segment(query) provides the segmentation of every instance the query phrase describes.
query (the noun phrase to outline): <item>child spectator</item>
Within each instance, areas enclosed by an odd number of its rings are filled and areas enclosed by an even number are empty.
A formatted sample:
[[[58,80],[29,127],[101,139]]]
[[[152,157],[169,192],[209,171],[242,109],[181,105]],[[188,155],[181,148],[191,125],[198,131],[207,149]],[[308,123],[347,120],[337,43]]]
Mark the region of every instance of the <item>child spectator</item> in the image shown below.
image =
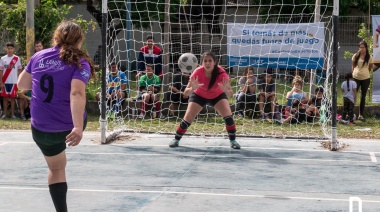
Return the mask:
[[[245,68],[243,75],[239,80],[239,84],[240,88],[237,98],[237,104],[238,116],[244,117],[245,115],[244,111],[248,108],[254,110],[254,109],[256,102],[256,89],[257,79],[254,75],[254,68],[249,66]]]
[[[308,121],[313,122],[314,118],[319,118],[320,116],[320,110],[322,106],[322,102],[324,91],[323,87],[317,87],[315,90],[315,96],[310,99],[309,100],[307,103],[308,107],[307,108],[306,113],[308,117]]]
[[[282,121],[280,120],[276,120],[276,123],[281,124],[285,123],[294,124],[299,124],[306,120],[306,107],[307,105],[297,99],[295,99],[292,104],[292,108],[291,109],[288,117]]]
[[[349,124],[353,125],[357,124],[354,121],[354,107],[356,100],[357,92],[356,87],[357,89],[357,85],[356,83],[353,79],[353,77],[352,73],[347,73],[345,76],[346,81],[342,83],[341,87],[343,94],[344,107],[343,118],[350,122],[349,123]],[[345,117],[349,116],[348,117],[348,118]]]
[[[107,98],[108,105],[110,105],[109,112],[108,110],[108,115],[112,118],[119,112],[119,108],[125,99],[127,94],[127,80],[126,76],[124,72],[118,70],[116,63],[112,62],[114,63],[111,63],[111,69],[108,76],[107,83],[107,88],[108,90],[106,98]],[[99,92],[96,94],[96,98],[99,102],[102,94]]]
[[[12,119],[16,119],[15,112],[15,99],[17,96],[17,83],[19,72],[20,74],[22,70],[21,59],[16,55],[14,55],[15,48],[15,44],[12,42],[7,42],[5,47],[7,55],[1,57],[0,68],[0,79],[1,77],[0,86],[1,92],[0,94],[3,98],[3,114],[0,119],[6,119],[7,115],[8,104],[9,100],[11,104],[11,115]]]
[[[139,82],[139,89],[142,95],[142,106],[141,113],[139,117],[140,118],[144,118],[145,116],[145,111],[149,103],[154,103],[152,108],[153,116],[156,114],[156,111],[160,111],[160,105],[158,101],[158,92],[160,91],[161,83],[159,76],[155,75],[154,72],[154,66],[151,64],[147,64],[146,67],[146,74],[140,77]]]

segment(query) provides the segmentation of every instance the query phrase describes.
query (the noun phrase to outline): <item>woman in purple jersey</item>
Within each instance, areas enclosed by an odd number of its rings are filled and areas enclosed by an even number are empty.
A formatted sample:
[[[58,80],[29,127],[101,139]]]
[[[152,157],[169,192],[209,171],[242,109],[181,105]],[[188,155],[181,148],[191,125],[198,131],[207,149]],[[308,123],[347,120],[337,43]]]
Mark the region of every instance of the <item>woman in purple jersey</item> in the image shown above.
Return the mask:
[[[80,49],[84,38],[84,34],[80,26],[72,22],[62,22],[55,30],[52,42],[54,47],[42,50],[33,55],[24,71],[20,75],[18,82],[19,88],[28,90],[32,89],[31,108],[31,122],[33,139],[41,150],[44,155],[49,168],[48,179],[49,189],[56,211],[67,211],[66,197],[67,187],[65,170],[66,164],[66,156],[65,152],[66,146],[77,146],[81,140],[86,123],[86,118],[85,109],[86,99],[85,88],[89,79],[93,72],[92,62],[88,55]]]

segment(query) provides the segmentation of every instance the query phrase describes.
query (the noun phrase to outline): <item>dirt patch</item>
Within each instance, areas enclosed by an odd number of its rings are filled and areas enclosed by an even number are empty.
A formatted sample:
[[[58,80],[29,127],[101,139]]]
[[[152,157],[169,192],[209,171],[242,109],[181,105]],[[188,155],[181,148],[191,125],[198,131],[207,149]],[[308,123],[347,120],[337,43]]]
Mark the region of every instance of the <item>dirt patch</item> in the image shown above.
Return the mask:
[[[123,143],[127,143],[133,141],[134,141],[140,138],[139,136],[135,135],[120,135],[116,137],[111,143],[121,144]]]
[[[332,144],[332,142],[330,141],[323,141],[322,143],[321,141],[321,146],[326,149],[331,150]],[[342,150],[347,147],[349,146],[349,145],[345,143],[339,142],[339,148],[335,151],[339,151]]]

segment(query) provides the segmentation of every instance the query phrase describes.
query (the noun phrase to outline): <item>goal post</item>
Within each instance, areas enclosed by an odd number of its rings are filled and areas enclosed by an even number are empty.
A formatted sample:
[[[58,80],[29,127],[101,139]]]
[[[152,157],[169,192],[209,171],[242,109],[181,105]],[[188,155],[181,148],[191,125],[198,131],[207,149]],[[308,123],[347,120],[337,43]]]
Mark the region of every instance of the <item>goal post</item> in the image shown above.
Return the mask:
[[[318,139],[329,139],[336,143],[337,135],[337,94],[336,89],[338,85],[337,56],[337,34],[338,14],[334,13],[339,2],[319,4],[282,5],[265,1],[237,0],[210,1],[178,0],[159,0],[155,2],[144,0],[137,1],[123,0],[102,0],[102,51],[103,55],[101,67],[102,71],[102,97],[100,102],[101,114],[100,118],[102,143],[106,143],[122,132],[137,132],[173,134],[186,109],[186,104],[174,104],[174,118],[169,116],[169,106],[172,102],[169,86],[173,84],[173,76],[180,73],[176,62],[182,53],[192,52],[199,59],[204,51],[212,51],[217,55],[218,63],[230,74],[231,84],[236,95],[229,100],[236,124],[237,136]],[[146,35],[153,35],[155,45],[162,49],[163,67],[162,83],[158,101],[161,105],[157,117],[153,117],[153,102],[147,102],[146,112],[141,116],[142,99],[138,98],[138,83],[135,78],[139,59],[140,50],[146,43]],[[283,121],[285,109],[288,103],[287,94],[293,87],[292,80],[297,72],[302,77],[302,92],[313,95],[315,87],[322,87],[324,91],[321,102],[324,108],[324,115],[304,122],[278,125],[275,120]],[[188,131],[189,135],[227,136],[223,120],[212,107],[206,106],[192,124]],[[239,81],[243,77],[244,69],[249,66],[253,67],[255,72],[257,101],[251,106],[244,106],[243,110],[245,117],[239,117],[238,99],[240,86]],[[126,99],[107,99],[106,95],[110,90],[106,81],[110,80],[108,67],[114,62],[120,68],[124,65],[128,83]],[[261,109],[259,92],[267,69],[272,69],[276,90],[276,101],[274,105],[265,101]],[[270,121],[259,119],[262,110],[266,114],[275,114],[275,118]],[[320,71],[322,80],[317,82],[313,78],[314,70]],[[280,11],[294,11],[291,15]],[[113,30],[115,25],[121,26],[117,31]]]

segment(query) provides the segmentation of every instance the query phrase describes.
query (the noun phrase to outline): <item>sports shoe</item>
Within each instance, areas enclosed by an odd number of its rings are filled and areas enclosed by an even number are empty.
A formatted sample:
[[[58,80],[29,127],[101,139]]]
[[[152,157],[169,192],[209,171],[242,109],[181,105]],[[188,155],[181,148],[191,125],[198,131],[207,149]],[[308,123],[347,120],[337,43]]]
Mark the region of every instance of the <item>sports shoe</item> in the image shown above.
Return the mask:
[[[363,116],[359,115],[357,118],[357,120],[364,121],[365,120]]]
[[[173,148],[174,147],[178,147],[179,145],[179,141],[181,140],[174,139],[169,143],[169,147]]]
[[[137,116],[137,118],[142,119],[145,117],[143,113],[141,113],[141,114]]]
[[[230,140],[231,148],[235,149],[239,149],[242,147],[235,141],[237,140]]]
[[[260,116],[260,120],[265,120],[266,118],[265,114],[264,114]]]
[[[346,120],[340,120],[340,123],[343,124],[348,124],[350,123]]]
[[[27,120],[25,116],[26,115],[21,115],[21,120],[26,121]]]
[[[6,119],[6,115],[2,115],[0,119],[5,120]]]
[[[244,118],[245,115],[244,114],[242,111],[239,111],[237,115],[240,117]]]
[[[350,124],[348,125],[355,125],[357,124],[353,121],[348,123]]]
[[[276,124],[281,125],[284,123],[280,120],[275,120]]]
[[[12,119],[16,119],[18,118],[14,115],[12,115],[11,117]]]

